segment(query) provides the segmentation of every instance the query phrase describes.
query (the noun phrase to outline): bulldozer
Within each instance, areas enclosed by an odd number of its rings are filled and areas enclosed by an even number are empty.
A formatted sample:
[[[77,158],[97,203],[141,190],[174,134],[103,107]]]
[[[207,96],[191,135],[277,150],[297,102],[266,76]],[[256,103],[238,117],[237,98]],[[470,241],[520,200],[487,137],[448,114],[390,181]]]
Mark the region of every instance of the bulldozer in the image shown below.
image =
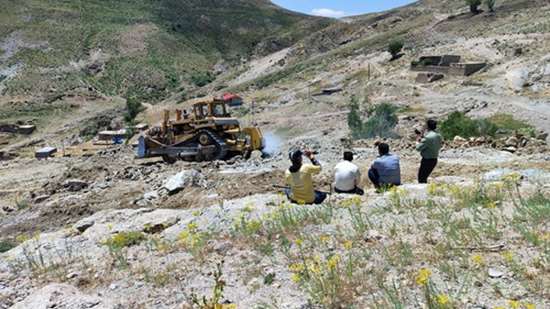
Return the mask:
[[[164,110],[161,126],[154,127],[143,133],[138,139],[137,158],[162,157],[166,163],[173,163],[179,160],[203,162],[204,161],[225,160],[238,155],[248,158],[253,151],[264,149],[264,144],[262,132],[258,127],[251,127],[241,128],[239,121],[230,115],[226,102],[219,99],[211,99],[194,103],[190,115],[184,110],[176,110],[175,119],[171,119],[170,110]]]

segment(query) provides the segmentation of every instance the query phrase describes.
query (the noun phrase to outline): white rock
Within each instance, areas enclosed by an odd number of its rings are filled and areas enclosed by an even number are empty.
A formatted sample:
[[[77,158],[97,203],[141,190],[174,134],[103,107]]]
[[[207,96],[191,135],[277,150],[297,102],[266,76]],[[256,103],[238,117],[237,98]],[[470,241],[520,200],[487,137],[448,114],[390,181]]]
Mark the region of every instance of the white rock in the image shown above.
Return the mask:
[[[488,273],[489,277],[494,278],[499,278],[503,276],[504,274],[503,272],[497,269],[493,268],[489,268],[488,271]]]
[[[529,75],[529,71],[527,68],[523,67],[522,68],[518,68],[510,71],[506,74],[506,77],[508,81],[511,88],[512,89],[518,91],[523,89],[527,84]]]
[[[163,188],[167,189],[170,195],[178,192],[188,186],[196,185],[199,183],[201,174],[195,170],[187,170],[179,173],[171,177],[164,183]]]

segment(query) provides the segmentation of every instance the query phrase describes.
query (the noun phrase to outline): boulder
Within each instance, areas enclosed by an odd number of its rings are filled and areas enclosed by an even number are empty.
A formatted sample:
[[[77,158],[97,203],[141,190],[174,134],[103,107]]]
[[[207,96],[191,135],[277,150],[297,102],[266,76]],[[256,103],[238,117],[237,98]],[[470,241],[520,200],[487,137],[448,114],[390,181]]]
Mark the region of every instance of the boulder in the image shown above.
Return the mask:
[[[167,190],[169,194],[174,194],[182,190],[186,187],[191,186],[198,186],[200,183],[202,178],[202,174],[195,170],[187,170],[179,173],[171,177],[164,183],[163,188]]]
[[[95,222],[92,220],[82,220],[78,222],[73,226],[73,227],[81,233],[85,232],[87,229],[93,226]]]
[[[509,85],[512,90],[519,91],[521,90],[528,85],[529,71],[527,68],[523,67],[519,68],[509,71],[506,75]]]

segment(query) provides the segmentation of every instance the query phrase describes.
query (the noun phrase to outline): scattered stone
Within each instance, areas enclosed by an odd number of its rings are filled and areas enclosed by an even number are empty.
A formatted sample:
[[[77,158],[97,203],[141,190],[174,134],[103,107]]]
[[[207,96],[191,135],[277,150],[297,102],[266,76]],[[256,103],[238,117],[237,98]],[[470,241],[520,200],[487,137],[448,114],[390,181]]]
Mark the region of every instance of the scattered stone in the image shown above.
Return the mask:
[[[231,242],[227,241],[224,241],[216,243],[213,248],[215,252],[219,254],[220,255],[227,255],[230,249],[231,250],[233,246]]]
[[[505,275],[504,274],[503,272],[497,269],[493,268],[490,268],[489,267],[488,272],[489,277],[494,278],[500,278]]]
[[[536,139],[544,141],[546,141],[549,135],[548,133],[544,132],[540,131],[542,132],[540,132],[536,135]]]
[[[143,199],[150,201],[153,200],[158,199],[160,197],[158,191],[152,191],[144,194]]]
[[[460,136],[455,136],[453,140],[454,143],[461,144],[467,143],[467,140],[464,138]]]
[[[11,213],[15,211],[15,208],[6,205],[2,207],[2,210],[6,212],[7,213]]]
[[[83,180],[77,179],[70,179],[66,181],[65,181],[63,186],[69,191],[73,192],[77,192],[82,190],[88,187],[88,183]]]
[[[34,199],[34,203],[38,204],[43,202],[49,198],[51,196],[49,195],[41,195],[39,196]]]
[[[515,147],[510,147],[512,146],[503,148],[504,151],[512,153],[516,153],[517,152],[517,148]]]
[[[505,146],[510,147],[516,147],[518,144],[518,139],[515,137],[513,136],[509,138],[505,141]]]
[[[374,230],[370,230],[365,234],[364,239],[367,242],[375,242],[380,240],[384,238],[383,237],[378,231]]]
[[[90,220],[89,221],[85,220],[81,220],[83,221],[77,222],[73,227],[81,233],[85,232],[87,229],[93,226],[95,222]]]
[[[71,279],[75,278],[79,276],[79,274],[75,272],[74,272],[67,274],[66,279]]]

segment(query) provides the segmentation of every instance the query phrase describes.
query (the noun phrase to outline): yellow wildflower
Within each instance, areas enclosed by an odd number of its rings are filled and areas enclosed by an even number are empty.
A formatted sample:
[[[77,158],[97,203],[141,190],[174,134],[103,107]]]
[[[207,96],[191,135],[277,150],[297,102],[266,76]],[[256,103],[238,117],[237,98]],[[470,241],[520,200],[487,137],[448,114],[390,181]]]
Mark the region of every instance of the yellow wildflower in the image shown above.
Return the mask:
[[[303,264],[301,264],[295,263],[297,264],[293,264],[289,265],[289,270],[294,273],[299,273],[303,271],[304,269],[304,268]]]
[[[294,273],[293,275],[292,273],[291,279],[293,282],[298,283],[301,281],[301,277],[298,273]]]
[[[178,236],[178,240],[182,242],[186,242],[190,235],[190,233],[186,230],[182,231]]]
[[[24,234],[17,236],[16,239],[16,241],[19,243],[27,242],[25,241],[29,240],[29,237],[27,235]]]
[[[503,251],[505,252],[501,252],[503,253],[501,254],[504,259],[507,263],[512,263],[514,260],[514,256],[512,252],[510,251]]]
[[[426,268],[421,268],[423,269],[420,269],[416,278],[416,283],[419,285],[426,285],[428,282],[431,275],[432,274],[430,270]]]
[[[348,241],[345,241],[343,245],[346,250],[351,250],[353,246],[353,242],[350,240],[346,240]]]
[[[316,263],[314,263],[308,266],[309,271],[315,274],[319,274],[321,271],[321,270],[318,264]]]
[[[536,306],[534,304],[530,303],[528,303],[524,304],[525,308],[528,309],[536,309]]]
[[[330,241],[330,236],[325,234],[326,235],[321,235],[320,238],[321,242],[325,243]]]
[[[498,208],[497,207],[497,203],[494,201],[489,201],[491,202],[487,202],[485,205],[485,208],[492,209]]]
[[[329,269],[332,270],[336,269],[340,260],[340,256],[338,255],[334,255],[329,259],[327,264]]]
[[[480,255],[474,255],[473,257],[472,255],[472,260],[475,264],[479,266],[483,266],[485,263],[484,258]]]
[[[498,306],[493,309],[505,309],[505,308],[501,306]]]
[[[300,247],[302,246],[303,242],[303,240],[299,238],[295,240],[295,244]]]
[[[437,190],[438,190],[437,184],[434,183],[430,183],[427,188],[427,191],[429,195],[435,195],[437,194]]]
[[[511,173],[511,174],[504,176],[502,179],[505,183],[510,184],[516,184],[520,182],[522,176],[518,173]]]
[[[198,229],[198,225],[194,222],[190,222],[192,223],[189,223],[187,227],[190,232],[196,231]]]
[[[509,300],[508,303],[510,307],[510,308],[515,309],[519,309],[520,307],[520,302],[515,300]]]
[[[438,304],[443,305],[445,305],[449,303],[449,297],[445,294],[440,294],[438,295],[437,296],[437,300]]]

